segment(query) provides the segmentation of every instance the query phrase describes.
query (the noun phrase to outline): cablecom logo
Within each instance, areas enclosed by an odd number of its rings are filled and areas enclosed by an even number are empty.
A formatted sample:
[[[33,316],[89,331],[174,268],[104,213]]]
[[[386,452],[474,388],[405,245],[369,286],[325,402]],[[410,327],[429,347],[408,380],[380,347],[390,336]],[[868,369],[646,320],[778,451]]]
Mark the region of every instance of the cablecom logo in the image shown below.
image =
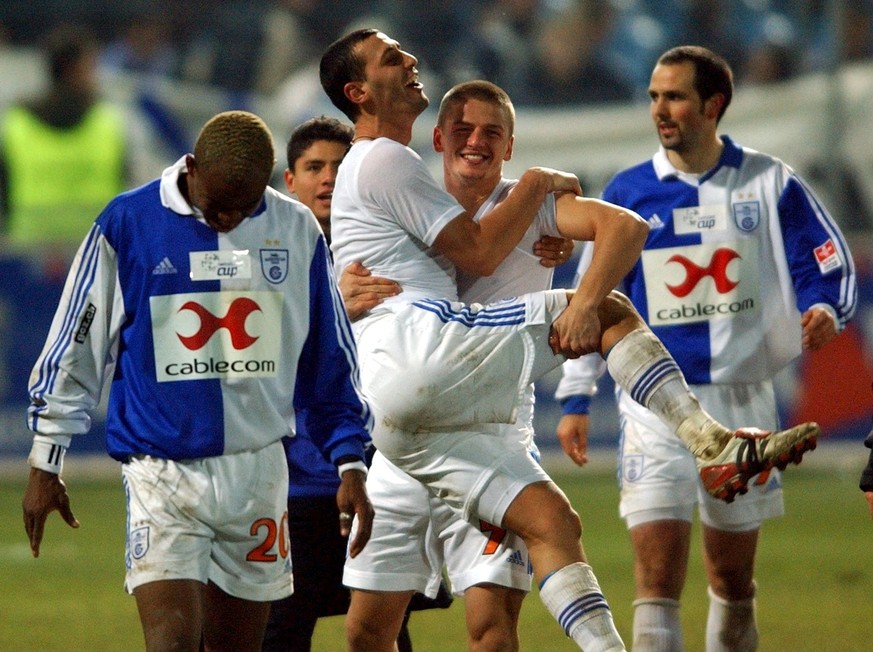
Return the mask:
[[[253,311],[260,311],[259,305],[254,301],[248,298],[238,298],[233,301],[224,317],[217,317],[202,305],[194,301],[187,301],[179,310],[190,310],[200,318],[200,328],[193,336],[186,336],[176,333],[183,346],[193,351],[203,348],[209,340],[218,330],[223,328],[228,331],[232,348],[239,350],[244,349],[252,345],[258,338],[246,332],[246,319]]]
[[[171,381],[216,378],[271,377],[276,375],[281,336],[282,295],[274,292],[225,292],[156,296],[150,299],[157,375],[159,381]]]
[[[688,247],[647,250],[643,252],[643,267],[646,278],[646,290],[649,320],[652,325],[671,325],[750,315],[760,312],[760,283],[757,271],[757,240],[750,239],[727,243],[709,243]]]
[[[721,294],[726,294],[735,288],[739,284],[728,277],[727,268],[730,262],[741,257],[736,251],[724,248],[719,248],[714,253],[707,267],[701,267],[693,261],[682,255],[677,254],[670,257],[667,262],[677,263],[685,269],[685,278],[682,283],[675,285],[667,285],[668,289],[677,297],[683,298],[692,292],[704,277],[711,277],[714,283],[716,291]]]

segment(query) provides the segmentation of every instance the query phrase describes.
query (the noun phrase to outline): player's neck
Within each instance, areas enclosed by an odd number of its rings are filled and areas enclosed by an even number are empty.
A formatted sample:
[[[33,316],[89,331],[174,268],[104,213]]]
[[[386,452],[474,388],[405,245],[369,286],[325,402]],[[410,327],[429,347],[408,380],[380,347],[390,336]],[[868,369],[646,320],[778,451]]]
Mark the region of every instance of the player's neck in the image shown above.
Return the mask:
[[[500,179],[485,178],[472,180],[454,177],[446,175],[445,180],[446,189],[458,202],[470,216],[474,215],[493,192]]]
[[[724,147],[723,141],[716,135],[713,139],[708,139],[696,147],[692,147],[682,150],[668,150],[667,154],[671,163],[676,169],[689,174],[702,174],[714,168],[721,158]]]
[[[361,115],[355,123],[355,134],[353,142],[361,140],[385,137],[405,145],[411,143],[413,122],[403,119],[386,119],[371,115]]]

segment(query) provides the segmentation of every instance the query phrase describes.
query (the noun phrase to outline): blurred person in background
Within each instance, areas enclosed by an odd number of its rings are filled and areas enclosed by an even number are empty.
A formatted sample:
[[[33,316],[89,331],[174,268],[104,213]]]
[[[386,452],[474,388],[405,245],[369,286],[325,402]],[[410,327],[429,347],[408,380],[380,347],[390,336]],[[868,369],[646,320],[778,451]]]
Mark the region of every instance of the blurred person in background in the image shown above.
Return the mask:
[[[6,111],[0,124],[0,196],[2,200],[2,228],[9,242],[15,246],[53,245],[74,248],[88,231],[95,215],[126,186],[126,132],[123,118],[116,108],[98,97],[97,71],[98,43],[85,27],[63,24],[47,34],[44,45],[50,86],[43,95],[16,103]]]
[[[526,61],[522,86],[515,91],[507,89],[511,96],[518,98],[517,104],[559,106],[579,103],[590,104],[629,101],[634,98],[634,90],[630,82],[608,56],[606,43],[615,25],[615,10],[607,3],[594,0],[575,0],[546,15],[534,33],[535,38],[532,49],[533,58]]]

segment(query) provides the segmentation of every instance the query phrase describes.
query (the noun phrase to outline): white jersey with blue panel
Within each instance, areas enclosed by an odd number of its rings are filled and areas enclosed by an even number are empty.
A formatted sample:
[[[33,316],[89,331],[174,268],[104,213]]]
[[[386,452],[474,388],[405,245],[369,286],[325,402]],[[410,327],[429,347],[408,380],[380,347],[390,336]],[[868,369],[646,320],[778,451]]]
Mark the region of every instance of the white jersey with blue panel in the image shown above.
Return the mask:
[[[674,357],[690,384],[751,383],[769,379],[801,353],[801,313],[814,306],[823,306],[833,314],[839,331],[854,314],[857,300],[857,283],[854,265],[844,238],[832,217],[804,181],[781,160],[741,146],[723,136],[724,150],[718,165],[703,175],[689,175],[674,168],[662,147],[653,159],[617,174],[604,190],[603,199],[633,209],[647,220],[651,229],[640,259],[624,280],[622,288]],[[569,396],[568,385],[580,386],[591,379],[590,362],[582,359],[564,364],[565,376],[557,395]],[[586,379],[583,383],[572,378],[581,373]]]
[[[355,343],[334,279],[324,238],[312,214],[303,205],[267,187],[260,209],[228,233],[217,233],[195,214],[178,189],[177,180],[185,169],[184,158],[165,171],[161,179],[115,198],[98,218],[78,251],[44,349],[31,375],[28,427],[55,443],[68,446],[71,436],[89,430],[89,411],[97,405],[105,380],[111,380],[106,428],[106,446],[111,457],[123,461],[135,454],[181,460],[259,449],[294,432],[296,410],[305,415],[308,433],[331,460],[350,454],[362,459],[372,417],[359,389]]]

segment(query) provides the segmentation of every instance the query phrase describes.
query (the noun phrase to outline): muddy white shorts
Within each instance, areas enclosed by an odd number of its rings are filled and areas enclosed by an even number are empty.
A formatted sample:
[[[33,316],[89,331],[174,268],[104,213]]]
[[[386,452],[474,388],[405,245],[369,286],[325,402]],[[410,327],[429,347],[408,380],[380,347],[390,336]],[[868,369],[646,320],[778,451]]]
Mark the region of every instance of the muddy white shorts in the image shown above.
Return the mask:
[[[141,584],[168,579],[191,579],[206,583],[211,581],[231,596],[254,601],[273,601],[290,595],[293,589],[287,522],[288,471],[283,446],[278,441],[260,450],[180,462],[138,455],[122,466],[123,481],[127,497],[126,591],[131,592]]]
[[[526,547],[520,537],[482,520],[475,526],[463,519],[445,503],[436,497],[423,485],[400,470],[377,451],[367,478],[368,494],[375,510],[372,535],[364,550],[355,559],[347,558],[344,574],[344,584],[353,588],[377,591],[417,591],[432,597],[436,595],[444,565],[454,594],[461,595],[472,585],[487,583],[528,591],[531,585],[531,565]]]
[[[524,401],[530,383],[561,364],[565,358],[553,354],[547,343],[551,324],[567,305],[566,290],[530,294],[483,306],[442,300],[423,300],[408,304],[390,305],[354,326],[363,386],[377,419],[373,435],[374,444],[391,459],[392,451],[418,448],[419,439],[408,440],[405,434],[473,428],[484,423],[515,423],[517,411]],[[401,433],[397,439],[391,436],[394,431]]]
[[[531,382],[559,365],[565,358],[553,354],[547,343],[551,324],[567,304],[566,290],[530,294],[485,306],[429,299],[387,308],[356,326],[362,385],[375,415],[372,438],[378,450],[402,470],[417,479],[474,525],[481,519],[500,525],[507,506],[525,485],[548,478],[520,441],[508,442],[499,424],[514,424]]]
[[[620,513],[630,527],[654,520],[677,519],[691,522],[694,508],[698,506],[702,522],[717,529],[727,531],[744,531],[757,529],[763,520],[784,514],[781,476],[777,469],[749,481],[749,493],[739,496],[729,504],[712,497],[703,489],[693,457],[674,433],[653,413],[636,402],[619,388],[616,392],[622,424],[622,436],[619,465],[619,474],[621,490]],[[733,429],[750,425],[770,430],[777,427],[778,419],[774,390],[771,382],[741,385],[695,385],[691,387],[701,404],[716,420]]]

